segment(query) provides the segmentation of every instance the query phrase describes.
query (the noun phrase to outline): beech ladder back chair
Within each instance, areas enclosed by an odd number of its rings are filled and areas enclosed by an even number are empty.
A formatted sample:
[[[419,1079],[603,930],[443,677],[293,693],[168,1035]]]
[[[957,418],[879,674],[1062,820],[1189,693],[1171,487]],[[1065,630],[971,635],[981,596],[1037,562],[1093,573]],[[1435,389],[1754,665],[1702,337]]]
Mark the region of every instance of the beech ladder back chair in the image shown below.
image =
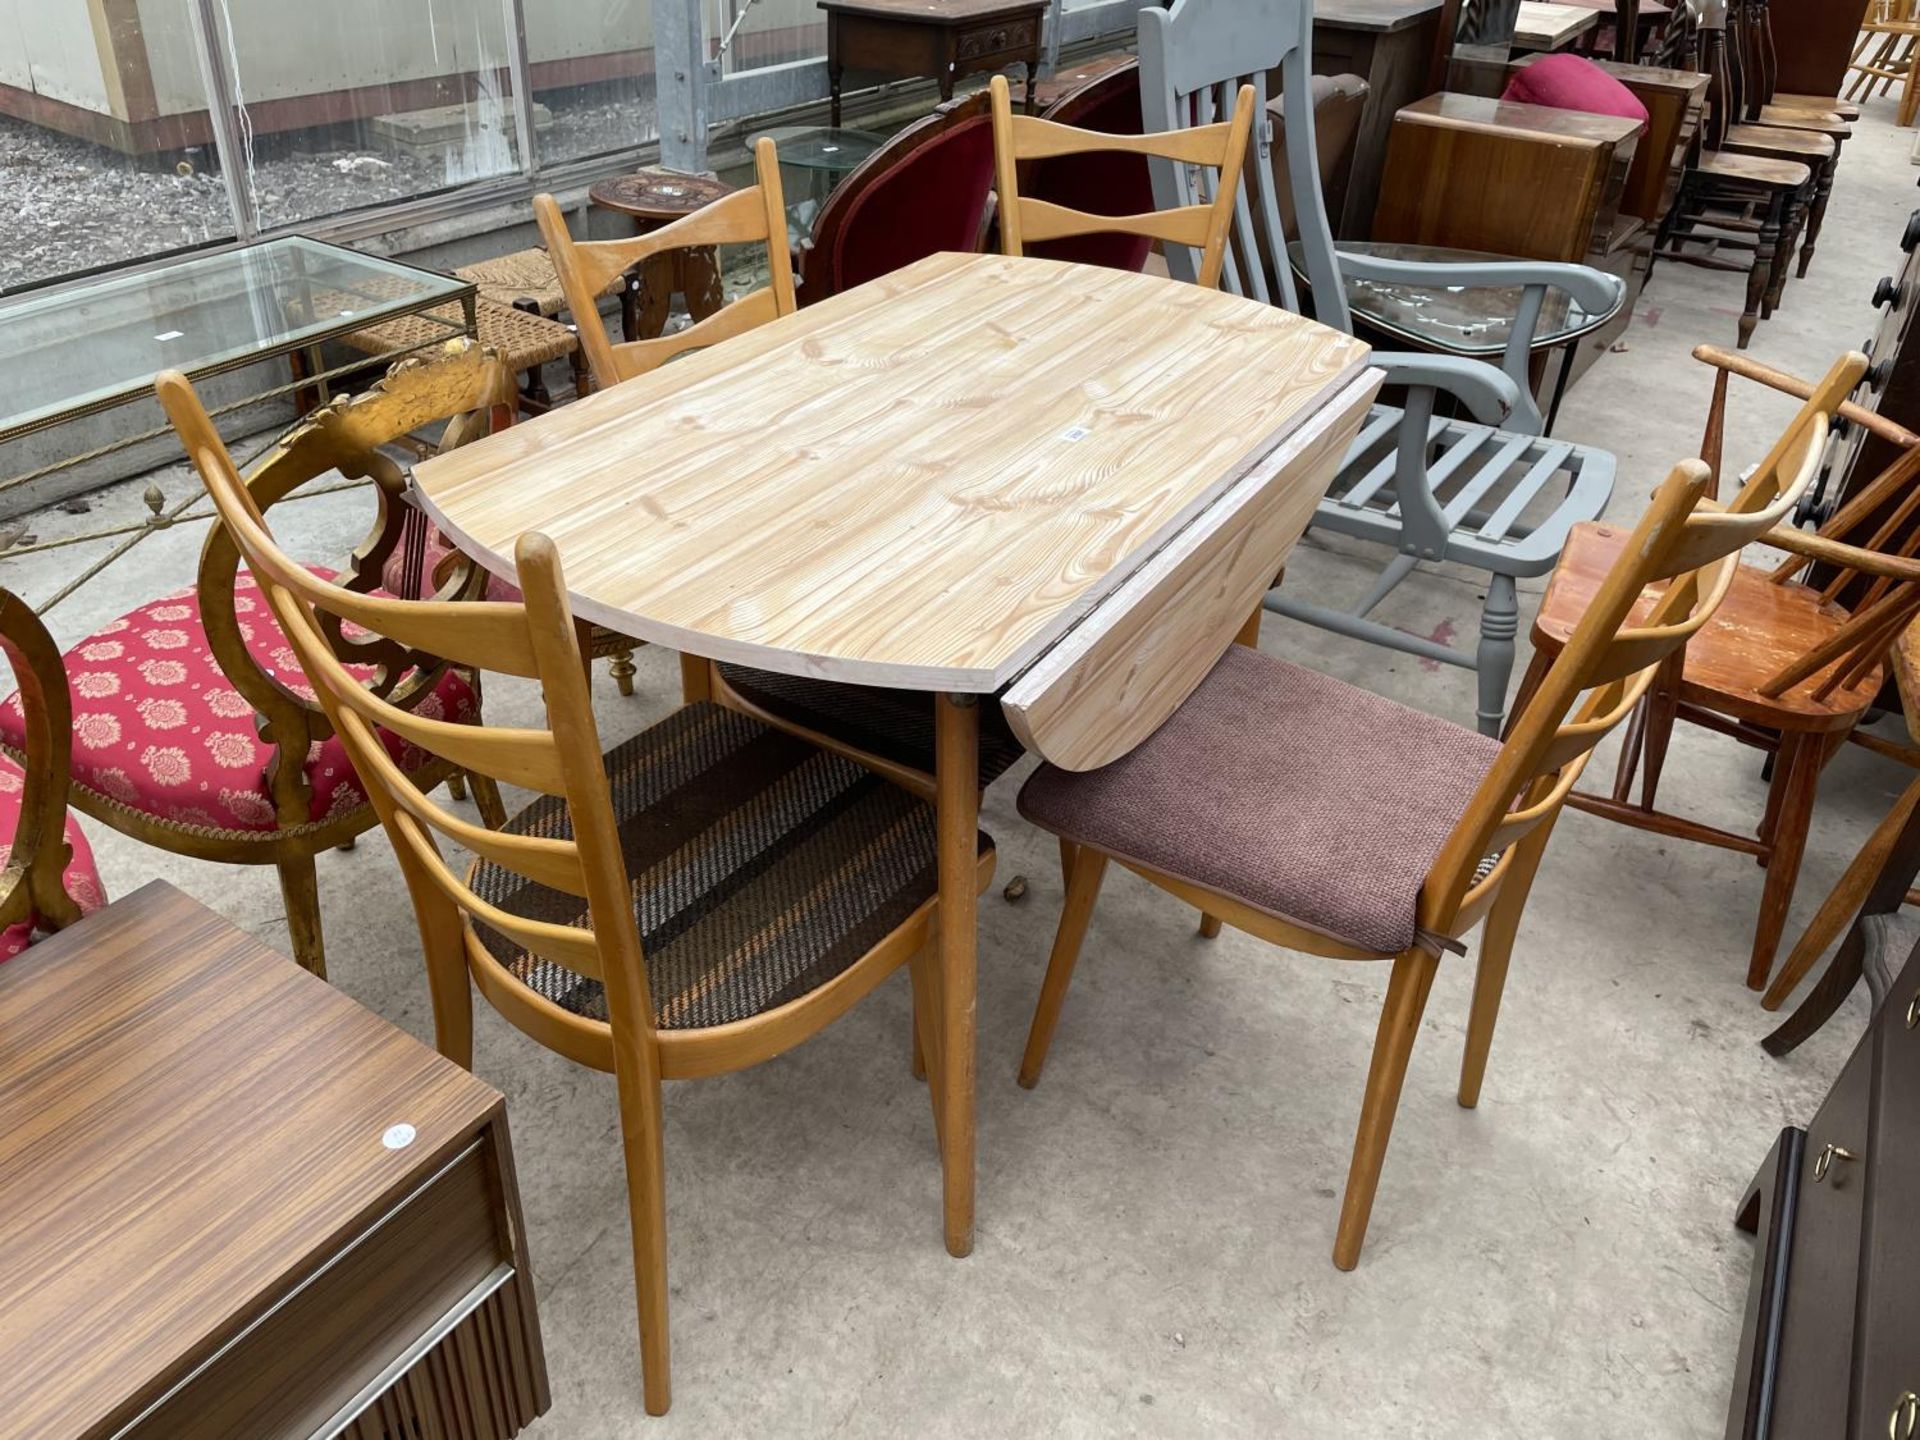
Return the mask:
[[[1626,735],[1610,794],[1575,793],[1575,806],[1642,829],[1751,854],[1767,868],[1746,976],[1751,989],[1765,989],[1799,869],[1821,769],[1879,692],[1888,648],[1920,605],[1920,563],[1837,540],[1867,513],[1849,505],[1815,536],[1782,524],[1763,538],[1795,555],[1774,569],[1739,566],[1723,614],[1669,662]],[[1805,399],[1795,420],[1771,447],[1727,506],[1729,513],[1783,514],[1783,497],[1799,494],[1802,476],[1817,467],[1830,415],[1837,413],[1865,370],[1864,355],[1843,354],[1818,383],[1810,386],[1726,351],[1702,345],[1694,354],[1717,371],[1702,452],[1711,472],[1720,468],[1728,376],[1743,375]],[[1683,719],[1775,753],[1768,799],[1757,835],[1741,835],[1656,809],[1672,729]],[[1522,694],[1549,666],[1583,613],[1600,574],[1609,570],[1626,539],[1618,527],[1594,525],[1577,532],[1543,597],[1533,632],[1535,654]],[[1920,452],[1909,451],[1871,491],[1874,504],[1903,494],[1902,520],[1920,503]],[[1824,591],[1795,582],[1803,557],[1823,558],[1844,568]],[[1863,575],[1868,581],[1852,615],[1834,599]]]
[[[1312,9],[1306,0],[1176,0],[1171,8],[1143,7],[1138,29],[1145,124],[1166,129],[1205,123],[1237,86],[1251,86],[1262,121],[1246,185],[1214,196],[1232,205],[1232,238],[1223,269],[1226,289],[1293,310],[1299,309],[1276,192],[1265,100],[1267,74],[1280,71],[1286,168],[1317,319],[1352,333],[1342,275],[1409,286],[1492,285],[1521,287],[1523,295],[1501,368],[1459,357],[1375,351],[1370,361],[1385,372],[1387,384],[1406,387],[1405,405],[1375,407],[1315,515],[1315,526],[1393,547],[1396,554],[1350,612],[1273,589],[1264,605],[1269,610],[1334,632],[1477,672],[1479,728],[1496,735],[1504,715],[1518,627],[1517,579],[1549,572],[1572,525],[1601,514],[1611,494],[1615,461],[1604,451],[1539,437],[1542,421],[1527,385],[1532,339],[1548,290],[1562,290],[1594,314],[1620,303],[1621,281],[1586,266],[1520,260],[1446,265],[1387,260],[1336,252],[1319,182],[1311,70]],[[1454,561],[1489,574],[1478,643],[1471,654],[1380,622],[1371,614],[1424,561]],[[1205,196],[1208,179],[1174,164],[1156,163],[1153,182],[1161,206],[1185,205]],[[1442,390],[1467,406],[1473,421],[1436,418],[1435,399]],[[1197,274],[1190,251],[1167,246],[1170,273],[1189,280]]]
[[[795,310],[795,292],[781,180],[774,142],[764,136],[755,146],[756,184],[736,191],[648,234],[615,240],[591,242],[574,240],[556,200],[546,193],[534,196],[534,212],[581,336],[595,387],[603,389],[651,370],[686,351],[708,346]],[[615,343],[608,334],[596,300],[614,280],[656,254],[677,249],[735,244],[765,244],[769,268],[769,283],[730,302],[710,316],[672,334]]]
[[[204,543],[194,586],[141,605],[76,645],[64,656],[76,702],[71,738],[70,798],[75,808],[141,842],[173,854],[231,864],[270,864],[278,870],[293,955],[314,974],[326,973],[316,860],[379,823],[324,711],[302,684],[292,652],[239,567],[239,556],[217,526]],[[496,353],[465,339],[399,363],[370,392],[338,397],[292,427],[248,469],[246,484],[261,510],[329,471],[368,480],[377,511],[367,537],[346,563],[348,588],[369,593],[386,581],[426,586],[426,517],[404,499],[405,468],[381,448],[444,420],[443,449],[512,419],[515,377]],[[336,650],[397,705],[464,721],[476,717],[481,699],[474,678],[434,657],[373,637],[334,633]],[[23,715],[17,698],[0,709],[0,747],[21,758]],[[453,767],[413,756],[415,783],[429,787],[459,780]]]
[[[1166,134],[1123,135],[1081,129],[1014,112],[1004,76],[991,81],[1000,233],[1003,253],[1019,257],[1025,244],[1096,234],[1122,233],[1143,236],[1170,246],[1189,246],[1200,251],[1199,284],[1216,287],[1226,258],[1227,233],[1255,112],[1253,87],[1244,87],[1220,108],[1226,119]],[[1128,216],[1094,214],[1019,194],[1018,169],[1020,163],[1088,153],[1121,153],[1163,158],[1186,165],[1210,167],[1217,175],[1216,193],[1210,199]]]
[[[0,648],[15,677],[24,717],[23,764],[0,755],[0,962],[24,951],[38,933],[57,931],[106,902],[87,837],[67,811],[72,711],[68,681],[58,649],[35,612],[15,593],[0,587]]]
[[[222,515],[362,773],[393,845],[417,913],[441,1053],[472,1065],[471,982],[506,1019],[559,1054],[616,1076],[629,1192],[646,1409],[664,1414],[670,1399],[660,1082],[728,1073],[773,1057],[823,1029],[903,964],[912,969],[916,1037],[926,1052],[935,1105],[952,1084],[932,1022],[937,881],[933,808],[852,762],[712,704],[687,705],[604,756],[557,552],[545,536],[528,532],[515,549],[521,601],[425,602],[356,595],[306,571],[279,551],[187,381],[170,371],[156,385]],[[360,683],[335,657],[325,632],[340,623],[539,684],[546,703],[546,728],[465,727],[403,711]],[[537,798],[497,832],[451,814],[413,784],[380,741],[387,731],[455,766],[533,791]],[[440,852],[445,840],[476,857],[462,877]],[[993,843],[978,836],[979,886],[992,878]]]
[[[1459,1092],[1462,1106],[1477,1104],[1518,923],[1555,819],[1593,749],[1640,701],[1662,661],[1705,623],[1730,584],[1737,549],[1772,525],[1774,517],[1716,514],[1701,505],[1711,482],[1705,465],[1688,460],[1669,473],[1568,647],[1518,714],[1505,743],[1238,644],[1173,718],[1136,751],[1100,770],[1075,775],[1046,765],[1022,788],[1021,813],[1073,848],[1067,896],[1020,1071],[1022,1085],[1037,1083],[1106,868],[1113,859],[1207,915],[1288,948],[1330,958],[1392,961],[1333,1253],[1342,1270],[1358,1263],[1410,1053],[1440,958],[1484,922]],[[1650,607],[1638,604],[1644,586],[1666,581],[1666,592]]]

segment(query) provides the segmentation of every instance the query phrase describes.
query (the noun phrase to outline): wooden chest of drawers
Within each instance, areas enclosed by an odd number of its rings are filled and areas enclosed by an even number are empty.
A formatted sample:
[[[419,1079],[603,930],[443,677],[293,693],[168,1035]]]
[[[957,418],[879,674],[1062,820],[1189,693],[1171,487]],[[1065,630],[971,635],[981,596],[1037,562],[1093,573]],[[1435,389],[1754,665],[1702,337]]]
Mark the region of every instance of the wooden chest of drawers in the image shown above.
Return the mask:
[[[0,966],[0,1296],[0,1430],[11,1437],[136,1437],[140,1440],[237,1440],[342,1435],[351,1440],[507,1440],[548,1407],[548,1391],[501,1096],[484,1084],[171,888],[155,883]]]
[[[1828,1437],[1905,1440],[1920,1434],[1920,951],[1916,951],[1808,1128],[1784,1130],[1741,1210],[1740,1221],[1759,1239],[1727,1432],[1732,1440],[1824,1440]]]

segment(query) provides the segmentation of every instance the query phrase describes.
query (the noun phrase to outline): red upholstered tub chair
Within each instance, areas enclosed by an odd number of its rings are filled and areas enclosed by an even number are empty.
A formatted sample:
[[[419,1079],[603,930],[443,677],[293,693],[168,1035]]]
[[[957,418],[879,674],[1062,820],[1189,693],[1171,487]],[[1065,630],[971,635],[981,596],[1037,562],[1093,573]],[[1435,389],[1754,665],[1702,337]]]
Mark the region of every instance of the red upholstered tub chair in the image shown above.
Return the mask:
[[[0,649],[15,676],[23,703],[25,765],[0,755],[0,962],[23,952],[38,934],[58,930],[106,901],[85,833],[67,812],[66,752],[59,742],[71,725],[70,696],[56,645],[30,607],[11,592],[0,588]]]
[[[215,527],[206,541],[195,585],[138,606],[81,641],[62,657],[73,702],[68,793],[75,809],[167,852],[226,863],[273,864],[279,871],[294,958],[316,974],[325,974],[315,858],[380,823],[343,748],[305,682],[297,659],[268,612],[224,527]],[[435,422],[449,421],[442,445],[457,443],[511,416],[514,378],[496,353],[461,339],[430,356],[402,361],[369,393],[339,399],[306,417],[250,468],[246,483],[262,511],[310,479],[333,471],[371,478],[380,515],[348,566],[348,588],[377,592],[382,570],[398,548],[420,553],[426,530],[421,514],[401,498],[407,480],[401,466],[380,448]],[[478,719],[479,695],[473,677],[385,638],[341,633],[331,638],[375,690],[418,713],[464,722]],[[31,706],[22,692],[0,705],[0,751],[33,773]],[[423,789],[456,777],[452,768],[394,740],[389,748]],[[502,815],[496,791],[475,785],[490,824]],[[457,583],[463,593],[479,588],[481,578],[463,568]]]
[[[981,247],[992,183],[992,130],[985,91],[940,105],[933,113],[897,133],[836,187],[816,217],[811,238],[800,243],[794,263],[797,303],[803,307],[942,251],[974,252]]]
[[[1129,215],[1153,212],[1156,208],[1148,159],[1142,155],[1093,151],[1028,162],[1019,177],[1021,195],[1091,214]],[[1063,96],[1040,117],[1065,125],[1101,133],[1136,135],[1143,131],[1138,61],[1129,61]],[[1027,244],[1023,248],[1026,255],[1136,271],[1144,268],[1152,249],[1152,240],[1123,232],[1107,232]]]

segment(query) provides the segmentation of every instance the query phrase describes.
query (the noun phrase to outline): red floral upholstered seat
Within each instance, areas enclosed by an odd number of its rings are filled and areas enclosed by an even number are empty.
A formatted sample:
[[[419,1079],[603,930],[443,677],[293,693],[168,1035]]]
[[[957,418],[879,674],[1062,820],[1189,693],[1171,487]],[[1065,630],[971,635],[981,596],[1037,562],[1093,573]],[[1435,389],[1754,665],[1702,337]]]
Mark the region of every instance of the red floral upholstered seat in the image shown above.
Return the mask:
[[[101,907],[106,900],[89,843],[74,817],[68,814],[65,823],[65,838],[73,853],[63,876],[64,887],[83,914]],[[18,832],[24,788],[24,774],[18,764],[0,756],[0,870],[4,870],[10,858],[13,839]],[[6,961],[26,949],[33,939],[33,924],[23,923],[0,930],[0,961]]]
[[[276,747],[258,733],[256,709],[228,680],[207,643],[196,592],[188,589],[146,604],[102,628],[64,656],[73,698],[72,783],[98,797],[169,825],[208,831],[272,832],[279,829],[268,778]],[[256,662],[295,693],[311,699],[298,663],[249,576],[239,576],[234,590],[241,635]],[[311,746],[306,771],[312,790],[310,822],[328,821],[367,805],[366,796],[337,736]],[[450,670],[415,710],[424,716],[469,722],[477,713],[472,685]],[[24,742],[24,720],[17,694],[0,707],[0,744],[17,753]],[[390,736],[389,751],[411,772],[427,760]]]

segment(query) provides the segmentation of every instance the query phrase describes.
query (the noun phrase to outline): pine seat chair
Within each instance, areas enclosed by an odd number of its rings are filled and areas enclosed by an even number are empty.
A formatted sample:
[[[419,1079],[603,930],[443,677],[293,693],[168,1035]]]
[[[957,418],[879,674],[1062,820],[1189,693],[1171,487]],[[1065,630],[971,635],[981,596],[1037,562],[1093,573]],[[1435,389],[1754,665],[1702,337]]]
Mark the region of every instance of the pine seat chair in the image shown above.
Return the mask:
[[[105,903],[106,897],[89,844],[76,819],[67,810],[69,748],[65,740],[72,726],[71,696],[57,646],[31,608],[14,593],[0,587],[0,651],[13,671],[22,703],[24,765],[0,755],[0,962],[22,953],[38,935],[58,930]]]
[[[1610,794],[1575,793],[1571,804],[1636,828],[1751,855],[1766,871],[1747,967],[1748,987],[1765,991],[1797,879],[1823,767],[1877,699],[1886,676],[1888,651],[1920,607],[1920,536],[1901,536],[1920,502],[1920,446],[1908,450],[1813,534],[1786,527],[1764,537],[1769,545],[1789,551],[1787,560],[1739,566],[1721,615],[1670,662],[1623,745]],[[1773,753],[1767,800],[1756,833],[1740,834],[1656,808],[1670,737],[1680,720]],[[1799,425],[1781,437],[1730,502],[1735,510],[1765,505],[1801,464],[1808,441],[1807,408],[1835,412],[1864,374],[1865,356],[1847,353],[1813,386],[1740,356],[1702,345],[1694,355],[1716,371],[1702,459],[1719,472],[1729,377],[1738,375],[1786,394],[1808,396]],[[1593,591],[1595,576],[1606,571],[1625,540],[1616,527],[1594,526],[1577,533],[1544,596],[1533,630],[1535,658],[1522,692],[1565,643]],[[1813,559],[1833,567],[1828,581],[1816,586],[1803,577]]]
[[[688,216],[644,235],[603,242],[575,242],[551,196],[535,196],[535,211],[581,331],[596,385],[602,388],[640,378],[675,357],[795,313],[796,302],[777,152],[773,140],[763,138],[754,150],[757,181]],[[683,699],[719,703],[844,754],[930,799],[934,792],[934,706],[931,694],[829,682],[682,656]],[[654,255],[683,247],[716,245],[765,246],[770,275],[767,286],[732,301],[708,318],[667,336],[615,344],[590,304],[599,287]],[[978,780],[982,790],[1024,754],[996,703],[982,706]],[[934,132],[966,138],[969,132],[956,128]]]
[[[81,641],[63,656],[74,698],[69,797],[76,810],[169,854],[229,864],[273,865],[278,872],[293,956],[312,973],[326,974],[316,859],[377,825],[378,817],[325,713],[301,680],[299,665],[220,526],[209,531],[193,586],[143,604]],[[497,354],[462,338],[429,355],[402,360],[369,392],[338,398],[305,416],[250,467],[245,484],[262,511],[309,481],[330,472],[370,479],[376,515],[366,538],[346,563],[346,586],[375,592],[394,558],[423,585],[425,517],[404,499],[405,469],[381,448],[432,425],[445,424],[440,445],[447,449],[512,418],[514,376]],[[464,723],[476,718],[481,698],[473,676],[435,656],[336,630],[331,640],[360,677],[399,707]],[[414,782],[427,788],[459,780],[456,770],[387,737]],[[0,705],[0,750],[25,763],[26,718],[19,695]],[[474,799],[497,818],[497,797],[483,780]],[[477,570],[458,582],[477,587]]]
[[[1477,721],[1484,734],[1498,734],[1504,716],[1518,629],[1517,580],[1550,572],[1573,525],[1601,515],[1613,490],[1614,457],[1597,449],[1545,438],[1527,377],[1532,338],[1549,290],[1564,291],[1592,314],[1620,304],[1623,282],[1586,266],[1515,259],[1472,264],[1407,263],[1336,251],[1319,182],[1311,68],[1312,7],[1304,0],[1175,0],[1170,8],[1139,11],[1140,74],[1146,126],[1166,130],[1210,122],[1240,85],[1250,85],[1264,116],[1268,75],[1281,73],[1287,172],[1317,319],[1351,334],[1343,275],[1417,288],[1515,286],[1523,294],[1500,367],[1461,357],[1375,351],[1370,361],[1406,392],[1404,404],[1375,406],[1313,519],[1314,528],[1388,546],[1394,554],[1357,606],[1347,611],[1274,588],[1264,608],[1357,639],[1477,672]],[[1262,126],[1245,186],[1220,188],[1230,209],[1231,242],[1220,280],[1227,290],[1300,311],[1290,264],[1261,262],[1288,253],[1271,160],[1272,131]],[[1466,652],[1370,618],[1379,605],[1422,564],[1447,560],[1486,574],[1486,592],[1475,650]],[[1156,162],[1152,181],[1162,210],[1207,198],[1209,180],[1186,167]],[[1171,274],[1208,283],[1190,249],[1170,243],[1165,252]],[[1472,420],[1440,419],[1434,404],[1443,391],[1465,406]]]
[[[1662,662],[1707,622],[1731,583],[1738,548],[1773,527],[1812,476],[1815,446],[1795,485],[1774,509],[1754,514],[1721,513],[1702,504],[1711,480],[1700,461],[1678,464],[1659,488],[1569,643],[1516,716],[1505,743],[1238,644],[1176,713],[1138,749],[1104,768],[1077,774],[1043,765],[1021,789],[1021,815],[1059,837],[1072,856],[1064,907],[1018,1076],[1023,1086],[1037,1085],[1107,868],[1114,860],[1211,917],[1288,949],[1335,959],[1392,962],[1332,1256],[1337,1267],[1351,1270],[1360,1256],[1411,1051],[1442,955],[1466,952],[1467,937],[1483,923],[1458,1101],[1477,1105],[1517,928],[1538,866],[1562,805],[1595,746],[1640,702]],[[1640,604],[1645,586],[1665,583],[1652,605]]]
[[[670,1403],[661,1081],[725,1074],[772,1058],[823,1029],[904,964],[912,973],[916,1040],[925,1054],[936,1111],[950,1084],[942,1035],[934,1026],[937,877],[933,807],[852,761],[712,703],[692,703],[603,755],[558,555],[546,536],[523,534],[516,548],[519,600],[454,604],[356,595],[301,567],[279,551],[188,382],[170,371],[156,387],[233,536],[362,775],[392,842],[417,913],[441,1054],[472,1066],[471,984],[507,1020],[560,1055],[616,1076],[629,1195],[646,1410],[662,1415]],[[327,632],[341,623],[539,684],[547,707],[545,729],[464,726],[403,711],[360,684],[327,644]],[[411,782],[380,740],[388,732],[458,768],[534,791],[537,798],[496,832],[453,815]],[[982,833],[976,846],[981,890],[993,875],[993,843]],[[463,877],[442,854],[446,841],[475,855]]]

